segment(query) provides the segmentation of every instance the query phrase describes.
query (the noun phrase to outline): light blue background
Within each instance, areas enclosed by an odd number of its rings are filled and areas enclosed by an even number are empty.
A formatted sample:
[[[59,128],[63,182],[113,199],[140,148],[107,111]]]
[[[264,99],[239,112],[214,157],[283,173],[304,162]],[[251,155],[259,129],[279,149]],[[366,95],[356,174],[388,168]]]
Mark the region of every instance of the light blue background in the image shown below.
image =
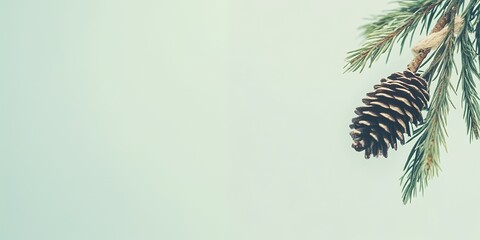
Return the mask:
[[[449,153],[442,152],[442,171],[439,178],[432,179],[425,195],[406,206],[402,204],[399,178],[411,145],[402,147],[387,158],[364,160],[362,154],[351,150],[348,126],[355,107],[361,104],[361,99],[382,77],[405,68],[412,55],[407,51],[400,56],[394,51],[388,65],[381,61],[361,74],[353,73],[343,74],[344,59],[347,51],[357,48],[361,42],[359,27],[371,15],[396,6],[379,0],[371,1],[266,0],[220,1],[127,1],[99,0],[93,1],[18,0],[1,2],[0,14],[0,239],[16,240],[131,239],[193,240],[342,239],[478,239],[480,235],[480,183],[478,151],[479,143],[468,144],[459,98],[453,97],[458,109],[453,109],[449,123]]]

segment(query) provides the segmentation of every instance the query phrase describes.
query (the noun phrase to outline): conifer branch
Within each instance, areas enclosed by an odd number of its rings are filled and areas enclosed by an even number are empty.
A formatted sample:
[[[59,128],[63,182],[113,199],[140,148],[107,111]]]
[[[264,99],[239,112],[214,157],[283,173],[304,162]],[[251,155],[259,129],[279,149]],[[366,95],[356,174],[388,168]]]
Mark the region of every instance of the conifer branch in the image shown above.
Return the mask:
[[[408,36],[416,30],[418,23],[422,21],[425,25],[430,26],[432,20],[436,12],[436,8],[443,2],[440,0],[410,0],[408,1],[400,1],[401,8],[377,17],[375,21],[362,27],[365,40],[361,48],[348,53],[347,60],[346,71],[354,71],[358,70],[362,71],[367,64],[370,66],[383,54],[392,50],[394,43],[396,39],[401,40],[403,46]]]
[[[424,78],[431,82],[435,76],[438,76],[438,82],[433,95],[424,125],[417,129],[414,137],[418,137],[417,141],[413,147],[404,168],[405,172],[401,179],[403,184],[402,193],[402,198],[404,203],[410,202],[412,198],[419,192],[423,192],[430,178],[437,175],[440,169],[439,165],[440,159],[440,146],[442,145],[446,148],[446,138],[447,134],[446,129],[446,117],[448,116],[450,99],[449,90],[451,87],[450,79],[454,64],[453,60],[454,46],[454,37],[452,32],[447,37],[443,45],[439,48],[434,57],[433,63],[425,73]],[[437,69],[440,69],[438,75],[434,74]]]
[[[461,84],[463,92],[462,93],[462,105],[464,108],[463,116],[466,122],[467,128],[467,132],[470,137],[470,142],[474,138],[479,140],[480,134],[480,108],[479,103],[480,99],[476,90],[475,78],[480,79],[479,71],[478,71],[476,63],[476,54],[475,49],[468,33],[468,30],[473,28],[469,21],[466,22],[463,29],[458,38],[460,45],[462,67],[461,70],[459,80],[457,87]],[[468,20],[475,16],[475,11],[466,11],[464,15],[464,19]],[[470,4],[474,4],[473,0]]]

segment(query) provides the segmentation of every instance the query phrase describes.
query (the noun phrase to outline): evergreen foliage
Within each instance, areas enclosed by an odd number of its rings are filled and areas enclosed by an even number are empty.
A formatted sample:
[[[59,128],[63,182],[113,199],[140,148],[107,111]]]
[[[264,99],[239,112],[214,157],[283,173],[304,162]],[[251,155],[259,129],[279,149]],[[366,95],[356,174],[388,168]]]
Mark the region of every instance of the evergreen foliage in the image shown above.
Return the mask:
[[[399,44],[401,49],[407,47],[407,40],[411,46],[412,39],[418,28],[420,34],[427,34],[434,25],[432,32],[448,27],[448,31],[439,46],[434,49],[423,49],[424,56],[420,56],[420,68],[425,68],[421,76],[427,81],[430,88],[431,99],[424,123],[414,130],[414,135],[409,141],[416,140],[407,159],[401,181],[403,185],[402,192],[403,203],[407,203],[421,191],[422,195],[424,190],[432,176],[436,176],[440,169],[440,154],[442,146],[446,149],[447,125],[447,117],[451,105],[450,94],[461,90],[463,113],[470,141],[480,138],[480,100],[476,88],[476,83],[480,78],[480,0],[404,0],[398,2],[398,8],[372,18],[370,23],[361,27],[365,40],[360,48],[347,53],[347,59],[346,71],[361,71],[367,66],[369,67],[384,54],[387,54],[387,61],[394,45]],[[454,66],[460,66],[459,78],[455,88],[452,79],[452,73],[458,68]],[[462,17],[463,23],[458,32],[454,28],[459,26],[454,22],[456,17]],[[461,63],[455,63],[455,53],[460,54]],[[415,66],[413,71],[418,71]],[[426,57],[431,50],[430,56]]]

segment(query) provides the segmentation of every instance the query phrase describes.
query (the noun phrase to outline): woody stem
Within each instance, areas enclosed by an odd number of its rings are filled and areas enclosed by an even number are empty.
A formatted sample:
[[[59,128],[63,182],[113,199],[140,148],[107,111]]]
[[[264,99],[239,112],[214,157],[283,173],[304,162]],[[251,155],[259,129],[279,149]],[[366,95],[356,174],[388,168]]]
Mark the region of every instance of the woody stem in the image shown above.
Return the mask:
[[[423,61],[427,56],[431,50],[431,48],[425,48],[420,50],[419,52],[412,61],[407,65],[407,69],[412,72],[416,72]],[[450,18],[450,13],[447,13],[445,16],[438,20],[436,24],[430,33],[431,34],[439,31],[445,27],[445,26],[448,22]]]

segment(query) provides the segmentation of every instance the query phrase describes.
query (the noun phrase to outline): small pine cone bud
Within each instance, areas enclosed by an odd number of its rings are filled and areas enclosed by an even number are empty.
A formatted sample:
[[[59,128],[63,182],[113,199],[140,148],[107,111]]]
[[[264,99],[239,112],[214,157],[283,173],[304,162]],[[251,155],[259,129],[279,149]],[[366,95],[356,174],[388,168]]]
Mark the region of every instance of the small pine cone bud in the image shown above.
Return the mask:
[[[417,125],[423,123],[422,110],[427,108],[429,97],[427,82],[418,75],[410,71],[392,73],[388,78],[381,79],[381,83],[374,86],[374,92],[370,92],[362,101],[366,106],[356,108],[355,112],[358,116],[352,119],[351,130],[350,134],[353,139],[352,147],[357,151],[361,151],[365,150],[365,158],[370,158],[370,155],[388,157],[387,153],[389,146],[397,151],[397,139],[402,145],[405,144],[404,132],[411,136],[411,124]]]

